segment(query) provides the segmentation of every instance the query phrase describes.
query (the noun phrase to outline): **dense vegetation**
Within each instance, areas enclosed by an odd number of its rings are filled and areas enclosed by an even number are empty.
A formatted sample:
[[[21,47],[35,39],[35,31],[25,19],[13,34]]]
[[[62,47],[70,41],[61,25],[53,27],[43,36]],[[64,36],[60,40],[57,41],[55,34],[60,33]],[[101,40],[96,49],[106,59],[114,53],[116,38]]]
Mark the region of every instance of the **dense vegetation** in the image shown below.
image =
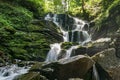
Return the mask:
[[[0,50],[3,57],[1,57],[1,58],[5,59],[1,61],[3,61],[10,58],[14,59],[31,60],[44,60],[45,56],[49,49],[49,44],[55,42],[56,40],[50,31],[50,27],[54,32],[58,32],[57,31],[52,23],[47,23],[52,26],[48,27],[46,24],[46,23],[42,18],[42,21],[36,20],[34,19],[41,17],[43,14],[45,12],[40,9],[42,8],[41,5],[37,3],[39,2],[35,2],[31,0],[25,0],[23,3],[22,0],[6,0],[4,1],[0,1],[0,43]],[[5,55],[8,55],[6,59]]]

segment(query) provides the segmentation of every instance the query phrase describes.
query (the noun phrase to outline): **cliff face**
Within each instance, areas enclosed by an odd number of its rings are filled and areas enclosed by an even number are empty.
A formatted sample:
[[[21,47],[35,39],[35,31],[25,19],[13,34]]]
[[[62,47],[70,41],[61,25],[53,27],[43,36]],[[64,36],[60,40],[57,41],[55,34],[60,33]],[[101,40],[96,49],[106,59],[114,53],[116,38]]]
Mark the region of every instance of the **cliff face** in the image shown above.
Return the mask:
[[[89,16],[88,20],[89,20],[95,24],[91,26],[92,28],[93,31],[94,29],[93,38],[94,39],[102,37],[105,37],[112,33],[112,34],[116,32],[120,27],[120,1],[118,0],[104,0],[106,1],[102,0],[92,0],[94,1],[89,0],[86,4],[85,7],[86,5],[86,12],[88,12]]]
[[[36,6],[34,6],[33,5],[35,5],[33,1],[33,3],[34,4],[30,5],[32,3],[28,2],[27,5],[22,6],[22,3],[18,4],[17,1],[15,2],[7,0],[3,1],[0,1],[0,50],[2,54],[0,55],[5,56],[6,56],[10,58],[16,59],[29,60],[37,60],[39,61],[44,60],[45,57],[49,49],[49,45],[52,43],[61,41],[62,39],[62,38],[59,33],[58,34],[57,28],[53,23],[44,21],[43,11],[40,9],[39,14],[38,16],[38,13],[37,8],[35,13],[35,10],[32,10],[32,8],[36,8]],[[42,16],[41,19],[36,19],[36,16],[37,14],[37,17]],[[2,61],[6,60],[2,57],[0,58],[4,60],[0,60]],[[29,7],[28,9],[28,6],[32,6],[31,8]],[[25,2],[27,1],[29,0],[25,0]],[[19,1],[21,0],[17,0]],[[38,7],[40,8],[40,6]]]

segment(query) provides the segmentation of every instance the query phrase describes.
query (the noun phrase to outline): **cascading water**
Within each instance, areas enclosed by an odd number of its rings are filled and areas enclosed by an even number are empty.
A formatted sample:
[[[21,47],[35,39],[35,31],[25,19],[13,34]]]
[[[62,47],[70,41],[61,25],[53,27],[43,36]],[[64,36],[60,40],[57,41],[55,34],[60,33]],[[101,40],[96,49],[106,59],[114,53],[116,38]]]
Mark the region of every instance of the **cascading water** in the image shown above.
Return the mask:
[[[93,80],[100,80],[98,72],[94,63],[93,68]]]
[[[66,21],[65,18],[64,20],[60,19],[59,14],[58,15],[56,14],[48,14],[47,16],[46,14],[45,20],[50,21],[51,21],[57,25],[60,29],[63,34],[64,43],[65,42],[75,42],[80,44],[76,46],[71,46],[71,49],[70,47],[67,51],[66,49],[66,54],[64,58],[69,58],[71,55],[72,50],[78,48],[79,45],[83,45],[88,42],[91,41],[91,37],[89,33],[88,34],[89,24],[79,19],[71,17],[72,16],[67,16],[69,17],[70,17],[70,19],[66,19],[70,22],[64,22]],[[51,49],[48,54],[46,60],[46,62],[50,62],[57,61],[58,59],[59,53],[60,55],[61,47],[61,43],[54,43],[56,44],[52,44],[51,47],[50,45]],[[67,17],[66,16],[66,15],[63,17],[63,18]],[[70,21],[71,19],[74,21]]]
[[[16,78],[18,77],[16,76],[20,76],[19,75],[27,73],[27,71],[28,71],[30,67],[27,66],[23,67],[17,67],[19,66],[12,64],[14,65],[9,65],[2,67],[0,67],[0,80],[12,80]]]
[[[47,59],[46,57],[46,62],[55,61],[59,60],[58,59],[58,57],[57,57],[59,54],[61,50],[60,44],[56,43],[54,44],[52,44],[50,45],[51,49],[48,54]]]

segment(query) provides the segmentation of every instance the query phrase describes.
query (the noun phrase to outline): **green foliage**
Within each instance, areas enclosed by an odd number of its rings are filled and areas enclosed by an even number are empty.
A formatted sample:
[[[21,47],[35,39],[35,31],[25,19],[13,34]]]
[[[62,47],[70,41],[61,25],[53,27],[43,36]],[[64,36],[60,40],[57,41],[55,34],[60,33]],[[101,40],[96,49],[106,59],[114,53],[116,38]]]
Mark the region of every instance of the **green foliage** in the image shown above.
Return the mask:
[[[5,1],[13,4],[14,5],[18,5],[22,6],[26,8],[33,13],[35,14],[33,14],[35,18],[38,18],[44,15],[44,9],[43,9],[45,4],[44,1],[45,0],[23,0],[25,1],[21,0],[5,0],[4,3]]]
[[[38,18],[39,17],[43,15],[44,15],[44,8],[43,10],[44,6],[44,0],[26,0],[22,1],[24,0],[20,0],[18,1],[20,5],[23,5],[21,6],[25,7],[34,13],[34,17]]]
[[[96,23],[97,26],[96,26],[97,29],[100,30],[101,27],[102,27],[110,22],[107,22],[108,20],[110,21],[109,19],[110,19],[110,17],[111,15],[114,15],[114,16],[112,16],[114,20],[115,19],[115,15],[117,17],[117,14],[119,14],[119,9],[118,6],[120,2],[119,0],[113,1],[113,0],[111,1],[108,0],[108,1],[106,1],[106,4],[108,4],[108,5],[104,5],[104,4],[102,5],[103,12],[101,14],[99,14],[99,16],[96,18],[96,21],[97,23]],[[120,25],[117,25],[116,27]],[[111,21],[110,23],[112,23]],[[116,20],[115,21],[116,22]],[[114,14],[115,13],[115,14]],[[114,23],[113,23],[114,24]],[[116,23],[115,23],[116,24]]]
[[[29,60],[35,58],[41,57],[45,58],[46,54],[47,53],[49,49],[49,45],[51,41],[47,38],[47,36],[39,32],[39,30],[43,30],[45,24],[42,22],[38,24],[40,25],[34,25],[30,23],[33,18],[33,16],[32,12],[25,8],[20,6],[21,5],[13,5],[14,1],[9,3],[7,2],[1,2],[0,5],[0,43],[0,50],[6,53],[7,54],[9,54],[13,57],[11,58],[16,58],[25,60]]]
[[[32,13],[27,10],[23,8],[18,6],[17,8],[17,6],[15,7],[5,3],[1,3],[0,6],[0,15],[1,13],[0,18],[0,25],[3,26],[12,26],[17,29],[21,29],[20,28],[23,30],[25,29],[21,27],[23,27],[27,26],[32,18]]]

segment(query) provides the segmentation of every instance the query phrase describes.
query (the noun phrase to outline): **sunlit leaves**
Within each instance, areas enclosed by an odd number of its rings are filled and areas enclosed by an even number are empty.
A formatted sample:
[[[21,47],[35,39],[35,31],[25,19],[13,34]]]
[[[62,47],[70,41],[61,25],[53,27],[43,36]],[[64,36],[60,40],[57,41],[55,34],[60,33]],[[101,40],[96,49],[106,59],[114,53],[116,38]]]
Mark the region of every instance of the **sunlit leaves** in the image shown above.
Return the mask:
[[[74,13],[82,11],[79,9],[83,9],[81,8],[83,3],[82,1],[84,1],[82,0],[45,0],[45,11],[47,12],[60,13],[70,12]],[[85,1],[87,1],[87,0],[83,0]]]
[[[55,7],[57,5],[62,6],[62,1],[60,0],[53,0]]]

